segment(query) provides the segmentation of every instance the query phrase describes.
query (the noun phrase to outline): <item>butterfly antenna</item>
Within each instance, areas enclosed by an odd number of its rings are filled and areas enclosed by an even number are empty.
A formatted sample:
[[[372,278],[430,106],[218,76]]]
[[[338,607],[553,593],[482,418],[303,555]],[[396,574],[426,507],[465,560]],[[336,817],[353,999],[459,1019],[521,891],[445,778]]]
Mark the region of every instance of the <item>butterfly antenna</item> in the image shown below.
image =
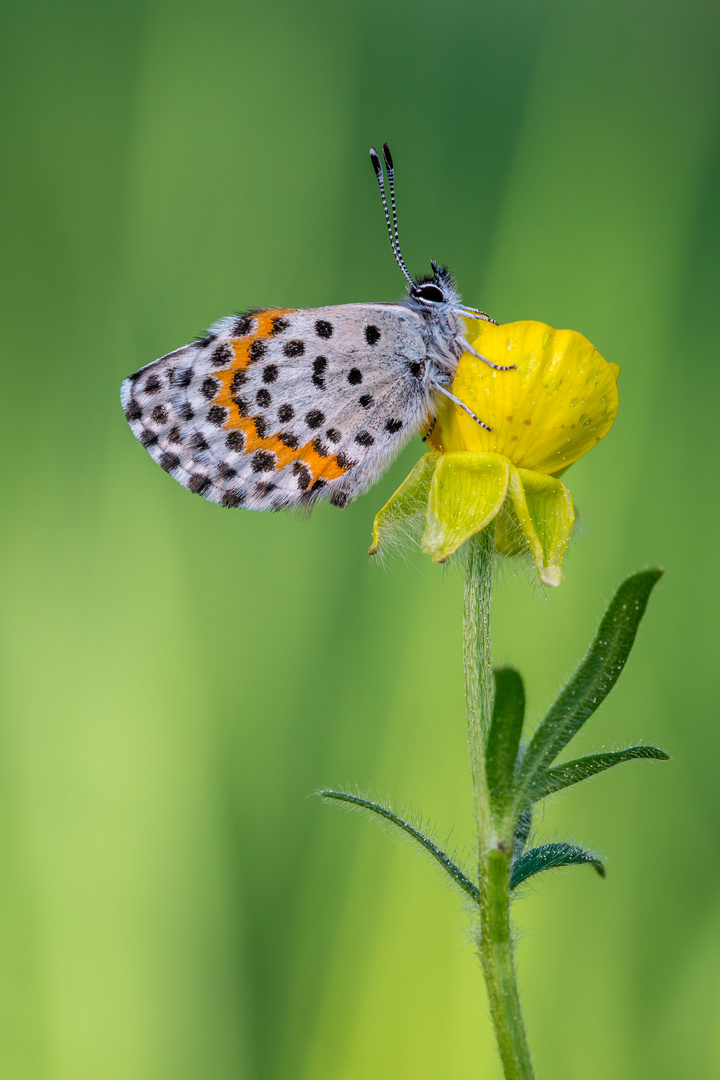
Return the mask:
[[[375,148],[371,148],[370,153],[371,159],[379,186],[384,210],[386,223],[394,256],[403,274],[411,287],[415,284],[408,271],[399,249],[399,241],[397,237],[397,219],[395,207],[394,188],[394,171],[389,149],[386,143],[383,148],[388,175],[393,211],[393,223],[391,220],[385,190],[385,183],[382,164]]]
[[[412,280],[402,256],[399,241],[398,224],[395,193],[394,178],[394,164],[388,144],[384,142],[383,147],[384,160],[387,172],[392,212],[394,231],[396,257],[405,276],[410,282]]]

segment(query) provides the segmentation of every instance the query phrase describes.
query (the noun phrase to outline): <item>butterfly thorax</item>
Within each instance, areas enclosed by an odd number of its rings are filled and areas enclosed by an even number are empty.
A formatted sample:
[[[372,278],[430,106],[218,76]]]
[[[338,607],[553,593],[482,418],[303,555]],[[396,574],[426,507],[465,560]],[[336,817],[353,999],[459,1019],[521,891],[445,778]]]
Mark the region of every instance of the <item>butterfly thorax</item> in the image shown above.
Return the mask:
[[[450,303],[434,304],[432,309],[409,296],[400,303],[418,316],[418,329],[425,343],[427,361],[426,382],[430,384],[439,380],[446,381],[453,378],[464,349],[461,341],[466,331],[465,325]]]

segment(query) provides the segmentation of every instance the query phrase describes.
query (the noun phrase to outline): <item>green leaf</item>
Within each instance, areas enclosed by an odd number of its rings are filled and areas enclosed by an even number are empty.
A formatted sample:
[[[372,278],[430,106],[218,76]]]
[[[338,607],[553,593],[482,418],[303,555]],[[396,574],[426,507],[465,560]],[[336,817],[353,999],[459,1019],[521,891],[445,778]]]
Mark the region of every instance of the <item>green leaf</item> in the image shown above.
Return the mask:
[[[525,698],[523,682],[519,672],[511,668],[498,668],[494,670],[495,684],[494,708],[488,737],[486,770],[489,789],[495,804],[503,808],[512,799],[514,770],[517,758],[525,711]]]
[[[575,675],[562,691],[537,730],[524,756],[518,771],[517,783],[521,806],[526,802],[527,792],[534,788],[539,777],[606,698],[619,678],[630,652],[651,591],[663,572],[660,568],[633,574],[620,587],[601,623],[594,641]]]
[[[386,807],[358,795],[330,790],[322,790],[317,793],[325,799],[345,803],[358,810],[369,812],[389,822],[418,842],[440,865],[448,874],[456,885],[469,895],[474,901],[479,903],[480,895],[479,890],[456,863],[434,841],[424,834],[416,827]]]
[[[513,864],[514,866],[522,855],[530,833],[532,825],[532,806],[527,806],[518,817],[515,829],[513,845]]]
[[[517,861],[512,869],[510,885],[511,890],[534,875],[547,870],[572,865],[588,864],[593,866],[603,878],[606,872],[602,863],[598,857],[580,847],[566,843],[550,843],[530,850]]]
[[[602,753],[579,758],[543,772],[536,779],[536,783],[528,792],[528,802],[534,802],[562,789],[590,778],[620,763],[636,759],[659,760],[670,760],[670,755],[658,748],[650,746],[637,746],[618,751]]]

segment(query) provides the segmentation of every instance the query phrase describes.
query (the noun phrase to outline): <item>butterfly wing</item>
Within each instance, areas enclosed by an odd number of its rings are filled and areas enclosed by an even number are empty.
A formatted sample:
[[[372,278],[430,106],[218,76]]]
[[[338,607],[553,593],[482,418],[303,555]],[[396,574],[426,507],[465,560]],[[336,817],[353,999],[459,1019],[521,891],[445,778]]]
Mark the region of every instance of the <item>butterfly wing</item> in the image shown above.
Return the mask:
[[[123,382],[121,400],[132,431],[159,465],[190,490],[222,505],[274,510],[304,504],[325,496],[341,507],[369,487],[409,439],[427,423],[432,405],[425,379],[425,346],[416,314],[400,304],[353,304],[317,309],[261,311],[220,321],[209,336],[155,361]]]

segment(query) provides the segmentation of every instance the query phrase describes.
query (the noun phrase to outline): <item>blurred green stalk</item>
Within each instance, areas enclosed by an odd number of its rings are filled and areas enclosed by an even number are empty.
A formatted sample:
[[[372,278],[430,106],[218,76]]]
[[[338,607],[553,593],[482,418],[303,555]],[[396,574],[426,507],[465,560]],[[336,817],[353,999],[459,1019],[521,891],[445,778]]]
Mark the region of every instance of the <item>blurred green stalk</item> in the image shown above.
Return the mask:
[[[510,896],[510,873],[513,848],[513,819],[493,806],[487,779],[487,744],[493,712],[494,687],[491,650],[491,616],[494,561],[494,523],[475,535],[468,543],[465,583],[463,652],[464,660],[466,706],[474,802],[479,848],[480,932],[479,952],[488,994],[490,1009],[506,1080],[533,1080],[534,1076],[521,1008],[514,965],[509,912]]]

